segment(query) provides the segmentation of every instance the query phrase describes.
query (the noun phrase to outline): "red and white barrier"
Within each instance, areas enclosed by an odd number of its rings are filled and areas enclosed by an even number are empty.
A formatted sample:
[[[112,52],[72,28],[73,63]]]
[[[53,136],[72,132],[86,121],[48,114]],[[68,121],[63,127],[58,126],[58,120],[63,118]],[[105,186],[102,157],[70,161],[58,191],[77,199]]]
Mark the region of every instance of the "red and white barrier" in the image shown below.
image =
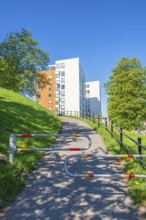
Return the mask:
[[[146,158],[146,155],[130,154],[117,155],[101,154],[88,154],[84,153],[82,154],[77,154],[68,156],[65,161],[64,166],[66,172],[69,176],[74,177],[108,177],[106,178],[111,177],[117,177],[134,178],[146,178],[146,175],[144,174],[132,174],[134,173],[126,174],[121,174],[117,173],[113,174],[99,174],[88,172],[90,173],[71,173],[68,169],[67,164],[70,159],[74,157],[81,158],[97,157],[100,158],[98,157],[109,158],[133,158],[142,157]]]
[[[28,134],[24,133],[26,134],[11,134],[10,137],[10,162],[13,166],[14,160],[14,156],[15,152],[34,151],[82,151],[86,150],[90,148],[92,144],[92,140],[91,139],[88,135],[83,133],[79,134],[74,133],[68,134]],[[83,148],[72,148],[74,147],[68,148],[55,147],[41,148],[21,148],[16,146],[16,137],[28,138],[31,137],[53,137],[51,136],[58,137],[83,137],[87,138],[89,143],[88,143],[87,147]]]

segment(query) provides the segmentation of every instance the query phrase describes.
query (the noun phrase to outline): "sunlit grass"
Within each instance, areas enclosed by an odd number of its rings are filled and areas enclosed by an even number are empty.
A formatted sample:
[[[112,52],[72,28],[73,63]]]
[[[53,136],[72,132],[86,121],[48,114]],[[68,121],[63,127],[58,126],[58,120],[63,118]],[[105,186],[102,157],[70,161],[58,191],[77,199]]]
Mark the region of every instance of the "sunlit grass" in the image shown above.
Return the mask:
[[[27,98],[17,93],[4,89],[0,88],[0,153],[5,154],[9,162],[9,157],[8,153],[9,149],[9,139],[11,133],[47,133],[51,134],[54,133],[58,133],[61,129],[62,123],[58,117],[34,102]],[[0,163],[0,208],[4,207],[4,206],[14,198],[20,189],[24,186],[25,182],[24,177],[20,174],[29,172],[36,167],[39,160],[44,153],[40,151],[39,152],[19,153],[15,153],[14,164],[14,169],[11,169],[11,165],[4,166]],[[54,143],[55,139],[54,137],[33,137],[23,138],[17,137],[17,146],[22,147],[35,147],[39,148],[43,147],[45,148],[49,147]]]

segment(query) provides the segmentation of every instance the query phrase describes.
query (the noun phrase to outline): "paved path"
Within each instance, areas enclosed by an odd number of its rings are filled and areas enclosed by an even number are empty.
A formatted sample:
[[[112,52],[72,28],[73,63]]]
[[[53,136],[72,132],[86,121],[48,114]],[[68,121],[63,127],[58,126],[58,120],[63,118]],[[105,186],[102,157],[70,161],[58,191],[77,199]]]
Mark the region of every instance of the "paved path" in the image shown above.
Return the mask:
[[[130,199],[127,187],[127,180],[123,179],[97,178],[70,178],[64,171],[64,161],[67,155],[71,155],[71,152],[47,152],[43,159],[39,164],[39,168],[31,173],[28,179],[27,187],[22,191],[6,212],[4,216],[0,218],[3,220],[130,220],[138,220],[142,219],[134,208]],[[63,132],[75,133],[82,132],[88,132],[93,142],[91,149],[85,152],[91,152],[106,153],[106,150],[100,136],[93,131],[87,124],[76,119],[68,118],[63,117]],[[76,161],[72,161],[71,168],[73,172],[80,171],[89,171],[105,173],[118,171],[116,163],[115,161],[109,160],[85,159]],[[60,138],[55,144],[55,146],[61,146],[84,147],[87,142],[85,138],[72,138],[64,140]],[[120,169],[119,172],[123,172]]]

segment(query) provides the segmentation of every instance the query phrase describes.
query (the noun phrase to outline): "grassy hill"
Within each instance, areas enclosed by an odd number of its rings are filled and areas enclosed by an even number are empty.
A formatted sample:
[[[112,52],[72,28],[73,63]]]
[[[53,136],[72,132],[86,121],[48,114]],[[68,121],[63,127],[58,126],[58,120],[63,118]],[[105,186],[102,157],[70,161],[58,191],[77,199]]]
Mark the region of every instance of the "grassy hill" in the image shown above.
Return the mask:
[[[9,162],[9,153],[8,155],[9,147],[9,139],[11,133],[58,133],[61,129],[61,122],[58,117],[34,102],[23,96],[17,93],[4,89],[0,88],[0,153],[5,155]],[[34,169],[37,163],[44,153],[45,152],[31,152],[25,153],[21,152],[15,154],[14,165],[13,170],[9,163],[5,165],[0,161],[0,208],[4,207],[8,203],[16,196],[19,191],[25,184],[25,177],[21,174],[29,172]],[[40,138],[42,137],[21,138],[17,137],[17,146],[26,147],[48,147],[52,145],[55,140],[55,137],[48,137]]]

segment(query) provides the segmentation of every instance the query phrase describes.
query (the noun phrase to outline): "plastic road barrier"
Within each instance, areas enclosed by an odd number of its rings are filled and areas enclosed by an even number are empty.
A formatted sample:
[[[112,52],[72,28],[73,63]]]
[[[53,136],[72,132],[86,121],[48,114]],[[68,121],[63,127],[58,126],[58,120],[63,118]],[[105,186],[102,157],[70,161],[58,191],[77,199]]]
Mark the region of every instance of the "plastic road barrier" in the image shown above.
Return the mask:
[[[146,155],[131,154],[117,155],[101,154],[88,154],[82,153],[84,154],[79,154],[71,155],[67,157],[64,163],[64,168],[67,174],[72,177],[117,177],[134,178],[146,178],[146,175],[142,174],[132,174],[134,173],[126,174],[121,174],[117,173],[113,174],[98,174],[89,172],[85,173],[71,173],[68,169],[67,164],[70,159],[74,157],[81,158],[97,157],[110,158],[128,158],[145,157],[146,159]]]
[[[87,134],[82,133],[80,134],[73,133],[69,134],[11,134],[10,137],[10,150],[9,155],[11,165],[13,165],[14,161],[14,156],[15,152],[33,151],[82,151],[86,150],[90,148],[92,144],[92,140],[91,139]],[[53,137],[51,136],[60,137],[85,137],[87,138],[89,143],[88,143],[87,147],[83,148],[63,148],[59,147],[41,148],[18,148],[16,145],[16,137],[24,137],[22,138],[29,137]]]

